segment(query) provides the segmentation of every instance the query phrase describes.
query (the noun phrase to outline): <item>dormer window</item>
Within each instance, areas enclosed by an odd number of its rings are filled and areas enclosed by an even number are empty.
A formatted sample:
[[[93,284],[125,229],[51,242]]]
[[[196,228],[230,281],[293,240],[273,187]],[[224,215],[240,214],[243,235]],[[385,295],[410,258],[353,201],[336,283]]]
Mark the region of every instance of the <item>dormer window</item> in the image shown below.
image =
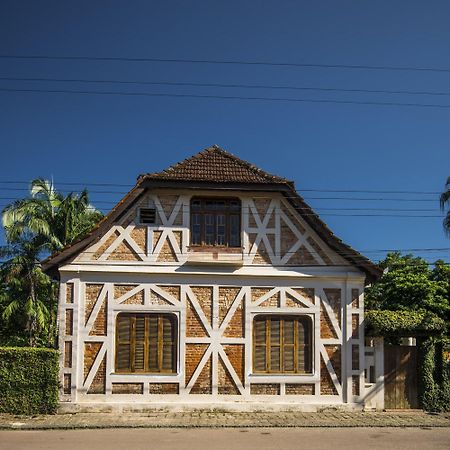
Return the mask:
[[[139,223],[144,224],[155,224],[156,222],[156,209],[154,208],[140,208],[139,211]]]
[[[241,204],[239,199],[233,198],[193,198],[191,201],[191,245],[196,246],[208,246],[237,247],[241,247]]]

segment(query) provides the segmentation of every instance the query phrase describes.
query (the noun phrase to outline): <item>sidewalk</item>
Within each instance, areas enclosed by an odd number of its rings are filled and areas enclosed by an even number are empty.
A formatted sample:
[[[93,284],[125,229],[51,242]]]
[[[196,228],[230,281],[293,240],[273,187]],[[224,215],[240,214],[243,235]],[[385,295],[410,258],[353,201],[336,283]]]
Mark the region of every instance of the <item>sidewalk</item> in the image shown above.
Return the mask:
[[[275,427],[394,427],[450,427],[450,413],[425,413],[421,411],[407,412],[348,412],[330,411],[315,413],[293,412],[234,412],[210,411],[168,412],[159,410],[142,413],[84,413],[45,415],[30,417],[0,414],[0,429],[18,429],[22,430],[51,429],[83,429],[116,428],[190,428],[202,427],[204,428]]]

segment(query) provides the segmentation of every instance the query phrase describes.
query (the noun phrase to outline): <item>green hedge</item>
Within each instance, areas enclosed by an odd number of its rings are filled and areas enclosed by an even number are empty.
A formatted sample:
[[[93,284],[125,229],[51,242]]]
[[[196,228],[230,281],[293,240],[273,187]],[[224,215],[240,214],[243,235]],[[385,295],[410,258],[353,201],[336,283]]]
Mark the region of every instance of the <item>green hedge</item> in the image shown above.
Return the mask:
[[[365,312],[365,331],[367,335],[376,336],[429,336],[433,334],[439,334],[445,331],[446,327],[445,321],[441,318],[429,312],[419,311],[410,311],[398,310],[394,311],[388,310],[369,310]]]
[[[59,355],[56,350],[40,348],[16,347],[2,347],[0,351],[0,412],[16,414],[22,414],[55,413],[58,405],[58,387]]]

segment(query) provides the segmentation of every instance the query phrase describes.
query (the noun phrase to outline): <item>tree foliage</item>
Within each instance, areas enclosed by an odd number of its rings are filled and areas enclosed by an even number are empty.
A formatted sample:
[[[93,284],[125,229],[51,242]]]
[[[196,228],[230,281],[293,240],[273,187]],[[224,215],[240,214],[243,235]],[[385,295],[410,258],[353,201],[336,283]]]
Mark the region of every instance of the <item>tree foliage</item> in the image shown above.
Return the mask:
[[[0,343],[11,345],[51,345],[56,333],[56,311],[57,285],[41,270],[40,259],[74,242],[88,232],[104,216],[90,204],[86,189],[80,194],[71,193],[65,196],[55,190],[53,184],[43,179],[36,179],[31,182],[30,196],[12,203],[3,209],[2,220],[8,245],[0,248],[0,259],[6,260],[0,267]]]
[[[446,210],[444,209],[448,209],[446,216],[444,219],[443,224],[444,230],[449,237],[450,237],[450,177],[448,177],[445,185],[445,189],[443,193],[441,194],[440,198],[440,202],[441,210],[444,211]]]

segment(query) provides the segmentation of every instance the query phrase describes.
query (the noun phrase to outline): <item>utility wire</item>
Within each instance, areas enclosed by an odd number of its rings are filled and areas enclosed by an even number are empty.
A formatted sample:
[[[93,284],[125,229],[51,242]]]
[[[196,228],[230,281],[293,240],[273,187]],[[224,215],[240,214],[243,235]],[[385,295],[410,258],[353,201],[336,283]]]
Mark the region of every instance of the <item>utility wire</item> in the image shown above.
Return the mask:
[[[286,90],[314,91],[327,92],[362,93],[414,95],[446,96],[450,96],[450,92],[423,91],[405,90],[367,89],[323,87],[299,86],[260,85],[248,84],[205,83],[193,82],[146,81],[126,80],[84,79],[66,79],[46,77],[0,77],[0,81],[50,82],[100,84],[144,85],[176,86],[179,87],[217,87],[222,88],[257,89]]]
[[[336,104],[362,105],[377,106],[400,107],[434,108],[439,109],[450,109],[450,105],[442,104],[409,103],[395,102],[362,101],[352,100],[313,99],[269,97],[254,97],[231,95],[211,95],[189,94],[158,93],[150,92],[103,91],[91,90],[90,91],[57,89],[30,89],[8,88],[0,88],[0,92],[19,93],[42,93],[65,94],[98,95],[139,97],[184,98],[212,99],[225,100],[263,101],[276,102],[301,103]]]
[[[207,59],[153,58],[147,57],[104,57],[86,56],[80,55],[76,56],[64,55],[33,55],[1,54],[0,59],[33,60],[55,60],[78,61],[93,61],[140,62],[174,63],[189,64],[237,65],[263,66],[274,67],[289,67],[312,68],[337,69],[379,70],[392,71],[409,71],[432,72],[450,72],[450,68],[422,66],[401,66],[379,65],[355,64],[334,64],[312,63],[282,62],[250,60],[229,60]]]

